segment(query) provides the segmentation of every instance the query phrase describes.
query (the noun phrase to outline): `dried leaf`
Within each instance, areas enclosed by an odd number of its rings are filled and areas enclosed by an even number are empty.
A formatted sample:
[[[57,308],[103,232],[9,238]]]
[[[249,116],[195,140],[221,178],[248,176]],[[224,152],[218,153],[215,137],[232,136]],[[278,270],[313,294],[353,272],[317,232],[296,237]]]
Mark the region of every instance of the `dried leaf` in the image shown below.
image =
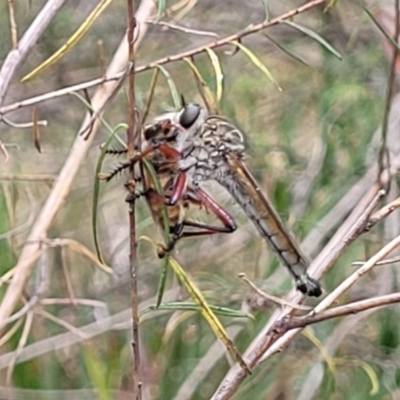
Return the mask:
[[[38,152],[41,153],[42,153],[40,143],[40,132],[38,124],[38,122],[37,107],[33,107],[33,118],[32,116],[33,122],[33,137],[34,145]]]

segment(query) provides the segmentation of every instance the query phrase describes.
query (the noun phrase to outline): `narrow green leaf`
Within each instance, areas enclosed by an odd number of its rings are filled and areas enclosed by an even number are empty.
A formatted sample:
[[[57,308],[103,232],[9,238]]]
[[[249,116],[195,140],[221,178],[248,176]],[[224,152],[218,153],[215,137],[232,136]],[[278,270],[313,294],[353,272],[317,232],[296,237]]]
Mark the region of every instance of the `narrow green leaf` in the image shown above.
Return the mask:
[[[265,21],[269,21],[270,17],[269,6],[269,0],[262,0],[263,6],[264,4],[265,16]]]
[[[142,311],[141,316],[151,311],[198,311],[202,311],[199,305],[195,303],[185,302],[169,302],[167,303],[162,303],[158,306],[150,306]],[[228,308],[210,305],[211,310],[218,315],[236,318],[249,318],[254,319],[254,317],[250,314]]]
[[[165,12],[166,5],[166,1],[164,0],[158,0],[157,3],[158,3],[157,6],[158,10],[157,11],[157,17],[156,22],[158,22],[161,18]]]
[[[123,129],[125,130],[128,129],[127,124],[121,123],[115,127],[101,148],[101,152],[96,165],[94,187],[93,191],[92,210],[92,229],[94,244],[97,256],[100,262],[104,263],[100,248],[98,236],[98,206],[100,186],[100,182],[99,175],[102,169],[103,162],[106,154],[106,151],[113,140],[116,136],[118,132]]]
[[[399,45],[391,36],[382,26],[375,18],[373,15],[365,5],[361,2],[359,2],[360,7],[361,7],[368,16],[380,31],[393,46],[399,51],[400,51],[400,49]]]
[[[218,109],[216,100],[211,91],[211,90],[203,78],[200,72],[194,63],[190,58],[185,57],[183,59],[189,66],[193,72],[199,89],[200,94],[202,95],[203,99],[206,104],[208,110],[212,113],[217,113]]]
[[[164,67],[160,65],[156,65],[155,67],[159,69],[162,73],[166,79],[169,86],[175,109],[181,109],[181,98],[179,94],[176,86],[170,74]]]
[[[334,360],[331,356],[329,352],[324,345],[320,340],[315,334],[313,329],[309,326],[307,326],[304,330],[303,328],[302,334],[314,344],[320,352],[322,357],[324,358],[330,371],[332,375],[335,375],[336,371],[336,366]]]
[[[201,293],[190,279],[189,277],[176,260],[170,256],[169,261],[170,265],[181,283],[186,289],[196,304],[200,306],[201,313],[219,339],[221,340],[231,355],[247,374],[251,374],[251,371],[232,341],[221,323],[215,315]]]
[[[93,24],[99,17],[107,7],[113,0],[101,0],[98,4],[80,26],[74,33],[67,41],[64,45],[60,47],[57,51],[32,71],[26,75],[21,79],[21,82],[24,82],[34,77],[59,60],[70,50],[74,47],[77,43],[87,32]]]
[[[364,362],[360,361],[360,364],[362,368],[368,376],[371,382],[371,387],[372,385],[370,392],[369,391],[370,396],[374,396],[378,393],[379,389],[379,380],[377,375],[373,368],[368,364]]]
[[[210,59],[215,72],[216,84],[216,99],[218,106],[220,102],[221,101],[223,92],[224,76],[220,62],[218,57],[216,53],[211,49],[207,47],[205,49]]]
[[[305,65],[309,67],[310,66],[305,59],[293,53],[285,47],[283,46],[270,36],[265,33],[262,34],[266,37],[281,50],[291,57]]]
[[[101,359],[100,353],[96,350],[94,346],[90,344],[86,344],[83,348],[84,363],[86,370],[91,382],[91,386],[96,389],[96,397],[100,400],[111,400],[112,398],[111,393],[107,384],[108,380],[108,373],[106,364],[103,363]]]
[[[330,11],[330,9],[336,6],[338,2],[338,0],[330,0],[330,1],[325,7],[323,11],[323,13],[326,13]]]
[[[275,85],[278,90],[278,91],[282,92],[282,89],[279,84],[267,68],[252,51],[237,41],[233,41],[230,43],[232,43],[238,47],[242,52],[246,54],[247,57],[252,61],[255,66],[259,68],[270,81]]]
[[[146,121],[154,95],[155,89],[159,74],[160,70],[161,69],[155,68],[153,74],[148,93],[144,110],[143,111],[141,120],[142,124]]]
[[[284,23],[296,29],[310,37],[318,42],[323,46],[336,57],[340,60],[342,60],[342,56],[341,55],[337,50],[318,34],[310,29],[293,22],[291,21],[285,20],[281,22]]]

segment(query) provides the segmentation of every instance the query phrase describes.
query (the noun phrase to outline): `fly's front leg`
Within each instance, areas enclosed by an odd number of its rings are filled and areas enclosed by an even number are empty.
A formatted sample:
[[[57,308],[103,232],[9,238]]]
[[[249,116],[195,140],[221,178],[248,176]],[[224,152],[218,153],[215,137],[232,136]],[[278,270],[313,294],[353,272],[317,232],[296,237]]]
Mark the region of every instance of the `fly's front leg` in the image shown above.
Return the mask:
[[[179,171],[176,179],[174,185],[171,196],[167,200],[166,198],[165,204],[171,206],[175,205],[178,201],[182,200],[187,186],[187,175],[184,171]]]
[[[144,150],[140,153],[129,160],[125,162],[120,165],[113,171],[109,174],[99,174],[99,178],[103,180],[109,181],[118,174],[124,170],[131,167],[136,163],[142,160],[149,155],[157,151],[159,151],[165,156],[168,161],[178,162],[181,157],[181,153],[177,150],[165,144],[157,143]]]

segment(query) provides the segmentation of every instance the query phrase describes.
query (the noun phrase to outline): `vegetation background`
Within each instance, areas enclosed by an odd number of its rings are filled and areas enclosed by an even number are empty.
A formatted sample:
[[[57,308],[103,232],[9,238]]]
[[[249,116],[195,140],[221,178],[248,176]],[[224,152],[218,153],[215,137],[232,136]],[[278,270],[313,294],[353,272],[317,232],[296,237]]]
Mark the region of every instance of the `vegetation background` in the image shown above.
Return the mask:
[[[282,93],[242,51],[228,55],[233,45],[216,48],[225,77],[220,112],[236,122],[248,136],[248,165],[261,186],[311,258],[316,257],[372,185],[376,176],[371,171],[377,163],[388,83],[398,88],[388,77],[393,49],[364,8],[370,11],[380,26],[392,34],[395,17],[393,1],[357,3],[345,0],[334,2],[326,13],[327,2],[295,17],[294,21],[323,37],[342,55],[341,61],[317,40],[284,23],[246,37],[240,42],[252,51],[281,85]],[[101,249],[112,274],[103,271],[85,251],[95,252],[92,231],[92,202],[99,148],[110,132],[102,125],[94,138],[66,198],[47,231],[46,248],[33,269],[16,310],[37,295],[34,305],[0,333],[0,399],[123,399],[132,398],[131,296],[130,292],[128,218],[124,175],[101,187],[98,223]],[[400,332],[398,304],[309,326],[285,350],[262,363],[234,394],[235,399],[400,399]],[[66,162],[87,110],[81,99],[71,94],[37,104],[38,120],[47,120],[47,127],[39,126],[41,154],[35,149],[31,128],[13,127],[5,119],[0,126],[1,141],[10,157],[0,159],[0,300],[11,283],[8,273],[14,266],[57,177]],[[284,296],[293,285],[289,277],[227,194],[214,187],[211,191],[238,220],[239,228],[234,234],[184,240],[179,243],[177,257],[211,304],[250,311],[255,319],[220,317],[240,351],[244,351],[265,325],[276,307],[260,299],[236,276],[242,272],[269,293]],[[144,315],[139,328],[144,399],[210,399],[229,368],[230,359],[204,319],[196,311],[155,311]],[[126,2],[113,1],[79,42],[59,61],[30,81],[20,84],[20,79],[57,50],[75,32],[98,2],[67,0],[11,80],[0,114],[9,104],[102,76],[126,30]],[[271,19],[303,5],[304,1],[238,1],[184,0],[167,2],[162,24],[150,23],[136,54],[136,67],[198,47],[237,32],[266,18],[266,3]],[[394,213],[350,246],[321,281],[325,291],[329,293],[357,268],[351,262],[367,259],[399,233],[399,215]],[[399,291],[398,264],[377,267],[337,300],[341,304]],[[157,257],[153,247],[141,242],[139,246],[138,290],[142,309],[153,303],[162,263]],[[182,60],[165,65],[177,87],[187,100],[203,103],[189,66]],[[390,113],[387,144],[392,155],[394,177],[397,170],[400,99],[394,96]],[[168,83],[160,73],[148,119],[174,108]],[[112,127],[127,120],[127,84],[106,107],[104,118]],[[13,2],[19,38],[46,2]],[[12,47],[8,1],[0,1],[0,60],[5,60]],[[138,235],[163,240],[143,200],[138,202]],[[136,74],[136,107],[144,110],[153,70]],[[216,90],[215,71],[206,52],[195,56],[197,66],[212,91]],[[24,107],[3,116],[16,123],[32,121],[32,107]],[[166,295],[169,300],[185,300],[188,296],[171,275]],[[398,182],[392,179],[388,201],[397,198]],[[110,171],[119,161],[108,157],[102,170]],[[151,1],[149,19],[157,22],[157,9]],[[174,30],[173,24],[208,33]],[[209,218],[200,211],[197,218]],[[308,299],[311,306],[320,300]]]

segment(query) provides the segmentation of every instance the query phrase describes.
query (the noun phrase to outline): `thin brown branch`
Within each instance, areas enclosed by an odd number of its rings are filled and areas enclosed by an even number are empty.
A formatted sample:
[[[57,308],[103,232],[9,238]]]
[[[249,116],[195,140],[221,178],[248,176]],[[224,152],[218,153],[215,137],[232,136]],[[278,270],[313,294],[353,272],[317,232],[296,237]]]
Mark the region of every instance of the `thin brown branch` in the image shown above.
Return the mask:
[[[162,58],[145,65],[135,68],[135,74],[146,71],[156,66],[182,60],[186,57],[190,57],[204,52],[206,48],[214,49],[222,46],[231,44],[232,41],[239,40],[244,37],[258,32],[276,25],[285,20],[290,19],[299,14],[307,11],[325,2],[327,0],[313,0],[296,9],[290,11],[270,21],[250,26],[236,33],[216,41],[198,47],[191,50]],[[74,92],[102,84],[111,81],[120,79],[124,72],[119,72],[114,74],[110,74],[105,77],[99,78],[48,93],[8,105],[0,108],[0,116],[23,107],[29,106]]]
[[[385,218],[394,211],[400,207],[400,198],[397,198],[397,199],[390,203],[386,205],[372,215],[371,216],[365,228],[365,230],[369,230],[380,221]]]
[[[119,72],[111,75],[111,76],[99,78],[93,80],[78,84],[54,91],[50,92],[37,96],[18,102],[12,104],[4,107],[0,108],[0,115],[3,115],[21,108],[31,106],[45,101],[50,100],[83,90],[106,83],[114,81],[120,79],[124,72]]]
[[[281,324],[284,331],[287,331],[292,329],[301,328],[312,324],[347,315],[361,312],[372,308],[383,307],[383,306],[400,302],[400,293],[393,293],[395,294],[386,295],[355,302],[329,309],[320,313],[308,315],[303,317],[294,318]]]
[[[141,364],[140,356],[139,313],[138,309],[139,305],[137,286],[137,269],[138,265],[137,252],[136,229],[136,224],[135,201],[130,201],[129,206],[130,256],[131,305],[132,319],[132,333],[133,339],[132,344],[134,361],[133,364],[133,388],[135,400],[142,400],[142,382],[140,366]],[[129,65],[128,88],[128,110],[129,120],[127,134],[128,158],[132,158],[135,151],[135,132],[136,124],[135,101],[135,49],[134,44],[137,25],[135,17],[135,5],[133,0],[127,0],[127,10],[128,18],[127,22],[128,28],[127,40],[128,40]],[[132,166],[129,171],[129,182],[135,182],[134,170]]]
[[[399,256],[383,260],[376,263],[377,266],[381,266],[394,264],[400,262],[400,256]],[[355,261],[357,262],[353,262],[352,265],[357,266],[361,266],[365,264],[365,261]]]

